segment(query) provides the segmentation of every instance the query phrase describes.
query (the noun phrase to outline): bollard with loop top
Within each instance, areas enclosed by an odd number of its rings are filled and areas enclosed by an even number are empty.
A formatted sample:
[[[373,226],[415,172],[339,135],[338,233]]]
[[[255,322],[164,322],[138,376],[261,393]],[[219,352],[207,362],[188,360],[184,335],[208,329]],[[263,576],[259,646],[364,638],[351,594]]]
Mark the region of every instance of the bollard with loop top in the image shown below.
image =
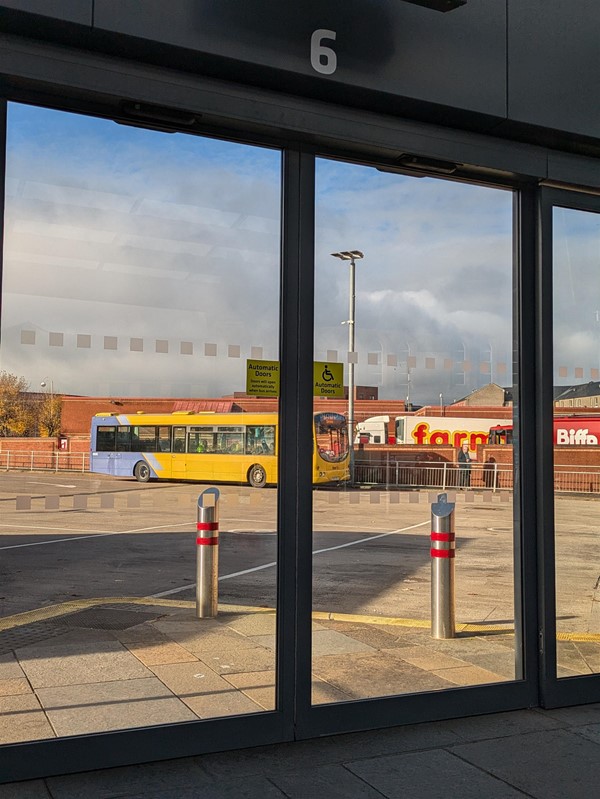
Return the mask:
[[[455,543],[454,515],[455,503],[448,503],[446,493],[441,493],[431,507],[431,540],[430,544],[431,566],[431,636],[436,639],[447,639],[455,637],[455,594],[454,589]]]
[[[218,505],[220,493],[217,488],[212,487],[203,491],[198,497],[197,528],[196,610],[196,618],[213,618],[217,616],[218,610],[218,550],[219,536]],[[205,506],[205,498],[209,496],[214,496],[214,504]]]

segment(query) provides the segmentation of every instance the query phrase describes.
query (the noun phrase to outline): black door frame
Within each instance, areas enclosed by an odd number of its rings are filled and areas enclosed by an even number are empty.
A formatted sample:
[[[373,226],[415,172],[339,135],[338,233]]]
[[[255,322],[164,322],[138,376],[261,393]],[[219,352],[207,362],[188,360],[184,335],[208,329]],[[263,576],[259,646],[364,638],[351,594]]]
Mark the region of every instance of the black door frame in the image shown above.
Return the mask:
[[[257,714],[166,726],[11,745],[0,748],[0,771],[5,781],[64,773],[75,764],[77,770],[114,766],[323,735],[527,707],[537,703],[536,669],[529,668],[530,658],[522,657],[526,670],[511,682],[318,706],[311,706],[312,520],[311,446],[313,362],[315,183],[315,150],[298,143],[288,143],[282,147],[282,235],[280,331],[281,389],[280,412],[282,420],[279,483],[278,523],[277,710]],[[515,216],[515,286],[523,264],[529,269],[523,255],[529,241],[531,206],[522,200],[525,195],[503,182],[502,186],[513,189]],[[516,612],[521,606],[520,573],[532,571],[520,543],[515,551]],[[529,623],[516,630],[524,642],[533,640]],[[516,520],[530,511],[515,500]],[[515,320],[523,318],[521,305],[515,302]],[[530,598],[522,607],[531,607],[533,592],[529,583]],[[530,642],[519,645],[519,651],[531,650]]]
[[[553,208],[560,207],[600,214],[600,196],[576,191],[543,187],[540,194],[540,233],[538,254],[537,287],[538,331],[537,342],[539,367],[537,371],[537,418],[538,440],[537,452],[538,492],[538,538],[540,589],[540,626],[539,637],[540,659],[540,704],[548,708],[600,701],[600,673],[563,678],[557,678],[556,618],[554,510],[553,394],[554,357],[553,348]]]
[[[522,530],[535,530],[535,506],[522,498],[535,496],[535,439],[532,422],[535,411],[533,403],[535,340],[531,334],[534,321],[528,310],[532,304],[535,277],[536,187],[530,183],[521,184],[498,181],[497,185],[513,190],[513,344],[516,356],[514,374],[516,421],[514,513],[515,535],[514,566],[515,603],[516,679],[505,683],[467,687],[417,694],[409,694],[325,705],[310,705],[312,578],[312,508],[307,485],[302,486],[307,499],[299,504],[298,554],[297,661],[296,738],[309,738],[322,735],[523,708],[538,705],[537,618],[537,573],[535,536],[523,536]],[[312,359],[305,358],[298,377],[300,394],[312,409]],[[304,216],[309,221],[310,233],[306,230],[306,247],[314,245],[314,200],[305,196],[306,210]],[[314,282],[306,281],[299,294],[299,304],[312,310],[314,303]],[[304,154],[307,169],[313,172],[312,183],[314,187],[314,159],[321,151]],[[304,329],[305,340],[312,351],[313,331]],[[523,420],[523,435],[519,437],[519,415]],[[309,431],[308,408],[303,421]],[[523,462],[531,468],[522,469]],[[311,472],[305,467],[304,476]]]

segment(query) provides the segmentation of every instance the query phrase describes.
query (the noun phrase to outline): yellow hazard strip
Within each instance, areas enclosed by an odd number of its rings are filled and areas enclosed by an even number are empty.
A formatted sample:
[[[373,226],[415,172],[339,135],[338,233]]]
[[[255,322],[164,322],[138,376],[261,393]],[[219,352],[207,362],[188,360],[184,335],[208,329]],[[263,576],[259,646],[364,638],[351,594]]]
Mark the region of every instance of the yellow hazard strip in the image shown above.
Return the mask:
[[[0,632],[6,631],[30,624],[71,614],[87,608],[110,604],[136,604],[140,605],[176,608],[195,608],[195,601],[147,597],[100,597],[73,600],[5,617],[0,619]],[[431,620],[315,611],[311,614],[313,620],[332,621],[373,625],[394,626],[417,629],[430,629]],[[514,627],[494,624],[456,623],[455,627],[456,633],[491,634],[514,634]],[[276,614],[276,608],[254,606],[219,604],[219,613],[230,614]],[[568,632],[557,632],[556,641],[577,642],[600,642],[600,633]]]
[[[315,612],[312,613],[312,618],[316,620],[323,620],[338,621],[350,623],[356,623],[398,626],[417,628],[426,628],[430,627],[430,621],[391,617],[385,617],[365,615],[346,614],[331,612]]]
[[[104,598],[79,599],[36,609],[0,619],[0,632],[33,623],[71,614],[86,608],[109,604],[134,604],[177,607],[194,607],[196,603],[182,600],[169,600],[134,597],[110,597]]]
[[[558,632],[556,636],[557,641],[582,642],[600,642],[600,634],[596,633],[561,632]]]
[[[94,598],[73,600],[13,615],[8,617],[0,618],[0,632],[9,630],[37,622],[51,619],[75,613],[88,608],[110,604],[135,604],[147,606],[153,606],[177,608],[196,608],[195,600],[181,600],[146,597],[100,597]],[[219,604],[219,612],[232,614],[249,613],[275,613],[275,609],[251,606],[231,605]]]
[[[456,627],[457,632],[475,633],[514,634],[514,626],[501,626],[498,624],[482,624],[466,623],[464,624],[457,624]]]
[[[313,612],[312,619],[331,620],[352,623],[359,623],[375,625],[400,626],[410,628],[428,629],[432,626],[430,620],[411,619],[407,618],[378,616],[345,614],[321,612]],[[477,633],[481,632],[508,633],[514,633],[513,626],[508,627],[495,624],[489,624],[457,623],[455,626],[456,632],[470,632]]]

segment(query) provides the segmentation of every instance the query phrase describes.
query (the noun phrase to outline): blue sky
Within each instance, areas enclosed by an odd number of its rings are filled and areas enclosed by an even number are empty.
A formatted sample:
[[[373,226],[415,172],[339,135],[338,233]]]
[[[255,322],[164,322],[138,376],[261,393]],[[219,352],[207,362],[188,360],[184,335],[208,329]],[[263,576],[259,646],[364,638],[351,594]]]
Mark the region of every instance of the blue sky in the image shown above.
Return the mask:
[[[349,287],[344,267],[328,254],[339,249],[359,249],[366,255],[356,268],[356,331],[359,350],[366,351],[366,364],[359,359],[359,379],[368,384],[378,381],[382,392],[405,395],[410,371],[412,401],[436,401],[442,391],[450,402],[492,378],[503,384],[509,379],[510,367],[499,373],[494,364],[508,365],[510,358],[512,323],[511,223],[512,199],[510,192],[432,179],[421,179],[384,173],[369,167],[319,160],[317,164],[317,295],[322,296],[334,285],[335,314],[323,304],[317,304],[317,350],[335,338],[341,351],[348,335],[335,319],[346,319]],[[388,365],[388,353],[397,353],[397,365]],[[489,374],[480,371],[482,361],[490,364]],[[468,374],[458,364],[468,361]],[[319,343],[318,330],[327,331]],[[447,360],[453,360],[453,369],[447,369]],[[422,368],[427,357],[429,368]]]
[[[57,111],[9,104],[4,293],[0,368],[24,374],[33,386],[50,373],[58,391],[69,393],[187,396],[213,396],[245,389],[245,358],[278,359],[281,156],[276,150],[181,134],[165,134]],[[405,399],[409,372],[413,402],[437,402],[441,391],[449,402],[490,381],[510,383],[512,339],[512,197],[511,192],[435,179],[420,179],[383,173],[371,167],[317,159],[315,347],[317,359],[347,361],[348,271],[330,252],[358,248],[366,254],[356,271],[356,382],[377,386],[382,397]],[[556,230],[570,246],[556,247],[558,285],[567,262],[586,309],[585,320],[600,304],[585,278],[598,261],[598,221],[566,216]],[[571,366],[596,366],[598,325],[580,324],[576,331],[561,333],[557,356]],[[572,309],[565,307],[558,315],[572,325]]]

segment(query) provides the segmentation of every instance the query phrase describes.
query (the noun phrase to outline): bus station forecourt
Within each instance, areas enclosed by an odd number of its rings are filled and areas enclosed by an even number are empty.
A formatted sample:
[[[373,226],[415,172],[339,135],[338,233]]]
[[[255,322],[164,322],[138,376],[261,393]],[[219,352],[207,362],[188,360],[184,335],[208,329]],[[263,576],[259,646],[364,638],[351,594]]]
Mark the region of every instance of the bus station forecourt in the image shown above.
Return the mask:
[[[277,488],[220,485],[219,612],[215,619],[195,618],[196,513],[198,496],[208,485],[171,482],[143,483],[104,475],[7,471],[0,474],[0,543],[4,590],[0,603],[0,742],[7,743],[268,710],[275,704],[276,535]],[[456,554],[456,638],[437,640],[431,637],[430,505],[438,499],[438,492],[332,487],[314,491],[313,580],[313,704],[337,702],[398,693],[428,691],[515,679],[513,568],[513,506],[511,493],[471,489],[447,494],[455,506]],[[600,619],[597,612],[598,566],[588,555],[596,532],[594,498],[564,494],[557,497],[557,548],[565,579],[558,582],[558,675],[589,673],[600,663]]]

